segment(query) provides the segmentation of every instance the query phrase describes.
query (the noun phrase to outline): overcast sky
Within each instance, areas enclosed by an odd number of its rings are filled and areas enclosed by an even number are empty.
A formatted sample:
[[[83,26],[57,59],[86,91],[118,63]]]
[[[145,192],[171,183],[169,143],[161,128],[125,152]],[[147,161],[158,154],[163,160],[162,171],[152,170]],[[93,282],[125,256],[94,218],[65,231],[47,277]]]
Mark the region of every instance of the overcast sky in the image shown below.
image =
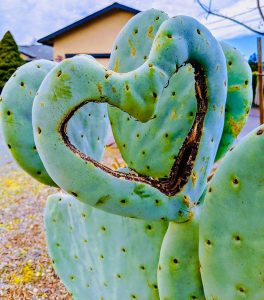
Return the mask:
[[[14,36],[18,44],[22,45],[29,44],[33,41],[47,35],[113,3],[115,1],[109,0],[13,0],[0,0],[0,39],[7,30],[10,30]],[[228,21],[211,16],[207,16],[198,5],[195,0],[156,0],[152,1],[144,0],[120,0],[119,3],[141,10],[144,10],[153,7],[165,11],[171,16],[179,14],[185,14],[195,17],[211,29],[214,35],[219,39],[227,39],[251,33],[245,29]],[[264,27],[260,20],[258,12],[255,8],[256,0],[212,0],[213,7],[220,12],[230,16],[237,15],[242,21],[247,20],[255,28],[263,31]],[[202,0],[203,3],[208,4],[209,0]],[[261,0],[261,4],[264,10],[264,0]],[[251,12],[245,14],[245,12],[251,10]]]

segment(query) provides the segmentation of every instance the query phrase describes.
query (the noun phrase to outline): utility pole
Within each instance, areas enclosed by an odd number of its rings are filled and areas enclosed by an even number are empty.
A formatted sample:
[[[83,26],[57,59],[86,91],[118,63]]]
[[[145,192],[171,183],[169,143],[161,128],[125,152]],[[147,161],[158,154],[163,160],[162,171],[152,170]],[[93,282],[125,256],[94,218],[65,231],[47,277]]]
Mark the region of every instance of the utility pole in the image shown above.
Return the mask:
[[[262,41],[261,37],[259,37],[257,38],[258,50],[258,83],[259,101],[260,119],[260,124],[263,124],[264,122],[264,111],[263,92],[263,82],[262,75],[263,77],[262,59]]]

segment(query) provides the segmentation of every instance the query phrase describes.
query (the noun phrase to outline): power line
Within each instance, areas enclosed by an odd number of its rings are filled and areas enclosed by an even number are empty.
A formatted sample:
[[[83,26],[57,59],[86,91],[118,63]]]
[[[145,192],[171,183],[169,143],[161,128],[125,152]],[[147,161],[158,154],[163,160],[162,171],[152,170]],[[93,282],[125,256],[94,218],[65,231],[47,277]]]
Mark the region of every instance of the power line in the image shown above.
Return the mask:
[[[233,18],[243,15],[250,13],[256,10],[258,10],[258,8],[254,8],[249,10],[248,11],[242,12],[238,14],[231,16],[229,17],[232,18]],[[206,24],[210,25],[222,22],[225,20],[221,19],[219,20],[217,20]],[[262,7],[264,7],[263,5]]]
[[[259,31],[255,29],[243,22],[231,17],[224,15],[221,14],[211,10],[199,0],[196,0],[198,4],[206,13],[222,18],[226,19],[235,23],[257,34],[264,36],[264,32],[263,31]]]
[[[220,29],[227,28],[239,25],[237,24],[225,24],[227,25],[223,25],[218,27],[215,27],[211,28],[210,26],[210,30],[216,30]],[[260,21],[260,20],[259,18],[256,18],[254,19],[247,20],[247,22],[243,23],[249,26],[249,24],[247,23],[251,22]],[[208,25],[207,23],[206,25]]]

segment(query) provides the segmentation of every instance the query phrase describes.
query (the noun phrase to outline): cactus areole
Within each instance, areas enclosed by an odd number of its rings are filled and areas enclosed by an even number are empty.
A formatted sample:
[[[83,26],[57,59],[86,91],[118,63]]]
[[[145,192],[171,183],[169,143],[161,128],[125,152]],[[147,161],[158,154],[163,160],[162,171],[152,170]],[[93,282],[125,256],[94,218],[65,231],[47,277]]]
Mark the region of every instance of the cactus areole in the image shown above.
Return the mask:
[[[82,159],[91,163],[96,167],[109,174],[116,177],[148,184],[156,188],[166,195],[171,196],[175,196],[188,181],[192,171],[194,162],[196,158],[201,138],[205,115],[207,111],[208,105],[206,78],[205,73],[202,66],[198,65],[197,63],[188,61],[194,68],[195,72],[195,87],[197,103],[197,111],[194,122],[177,156],[171,170],[169,178],[164,178],[156,179],[138,174],[127,174],[112,170],[112,169],[104,165],[78,150],[71,142],[67,134],[67,125],[69,121],[80,108],[90,102],[100,102],[97,100],[86,100],[84,101],[69,112],[64,119],[61,124],[58,131],[60,133],[65,144],[70,150],[82,158]],[[108,100],[103,98],[103,102],[111,102]],[[175,72],[179,72],[177,68]]]

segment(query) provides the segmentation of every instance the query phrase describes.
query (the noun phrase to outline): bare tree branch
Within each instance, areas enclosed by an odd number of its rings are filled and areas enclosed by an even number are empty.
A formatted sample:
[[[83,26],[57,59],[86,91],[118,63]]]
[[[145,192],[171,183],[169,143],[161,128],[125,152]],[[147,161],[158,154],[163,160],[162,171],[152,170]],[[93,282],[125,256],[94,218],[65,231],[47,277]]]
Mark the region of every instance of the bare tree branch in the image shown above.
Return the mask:
[[[257,1],[257,7],[261,17],[262,17],[263,22],[264,20],[264,16],[260,5],[260,1],[258,0]]]
[[[226,16],[221,14],[214,11],[212,11],[211,7],[208,7],[205,5],[199,0],[197,0],[198,5],[208,14],[210,14],[233,22],[257,34],[264,36],[264,32],[259,31],[242,22],[231,17]],[[259,4],[259,0],[257,0],[258,9],[262,17],[263,14],[261,8]]]

